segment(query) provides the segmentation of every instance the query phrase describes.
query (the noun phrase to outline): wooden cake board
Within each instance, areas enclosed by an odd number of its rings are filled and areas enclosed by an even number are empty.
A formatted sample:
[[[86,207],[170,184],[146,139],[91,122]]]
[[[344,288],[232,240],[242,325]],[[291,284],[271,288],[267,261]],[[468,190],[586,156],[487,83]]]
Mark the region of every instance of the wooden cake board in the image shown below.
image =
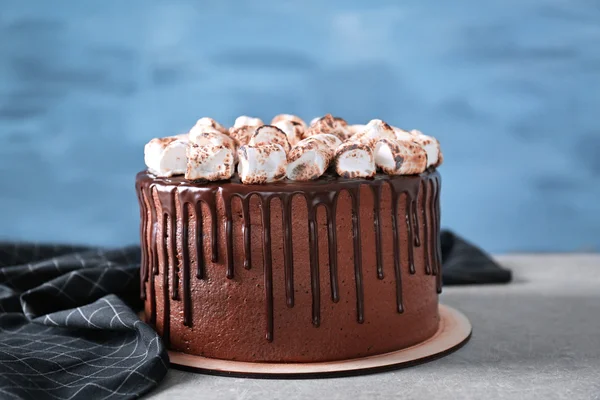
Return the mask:
[[[472,328],[470,322],[462,313],[451,307],[439,304],[440,322],[438,331],[428,340],[408,348],[378,355],[346,360],[312,363],[256,363],[215,359],[169,351],[171,366],[177,369],[215,375],[257,378],[280,379],[305,378],[319,378],[361,375],[393,369],[403,368],[427,362],[444,356],[462,347],[470,339]]]

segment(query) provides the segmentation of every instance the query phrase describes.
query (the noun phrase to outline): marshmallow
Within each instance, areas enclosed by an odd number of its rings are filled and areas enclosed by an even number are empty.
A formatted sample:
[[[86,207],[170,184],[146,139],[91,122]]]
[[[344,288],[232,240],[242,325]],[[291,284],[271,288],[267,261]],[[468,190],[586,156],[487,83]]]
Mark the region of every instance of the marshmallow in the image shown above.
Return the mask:
[[[294,124],[295,125],[302,126],[303,128],[307,127],[305,122],[299,117],[294,115],[288,114],[279,114],[272,119],[271,124],[274,125],[279,122],[282,121],[288,121]]]
[[[403,129],[397,127],[393,127],[394,133],[397,140],[413,140],[415,135],[410,132]]]
[[[205,127],[209,127],[215,129],[220,132],[224,134],[228,134],[228,129],[213,119],[208,117],[204,117],[200,119],[199,119],[194,126],[190,131],[190,133],[196,129],[201,129]]]
[[[310,137],[301,141],[295,146],[292,149],[288,155],[287,176],[290,180],[305,181],[317,179],[326,171],[333,157],[333,149],[323,141],[316,138]]]
[[[189,141],[189,133],[185,133],[183,134],[179,134],[172,136],[181,140],[188,141]]]
[[[442,164],[443,160],[443,155],[441,151],[440,143],[436,138],[423,134],[421,131],[413,129],[410,133],[413,135],[413,140],[421,146],[425,151],[427,155],[427,167],[437,167]]]
[[[245,116],[241,116],[237,118],[236,117],[233,128],[238,128],[244,126],[259,126],[264,125],[263,121],[261,120],[262,119]]]
[[[296,144],[301,140],[305,130],[305,128],[303,125],[297,124],[290,120],[282,119],[272,123],[272,125],[277,127],[285,133],[290,144],[292,147]]]
[[[376,165],[389,175],[409,175],[422,173],[427,168],[427,156],[425,151],[416,143],[411,141],[391,139],[384,138],[378,141],[375,146],[374,156]]]
[[[201,146],[216,145],[220,145],[228,147],[232,150],[234,157],[234,164],[237,163],[237,149],[238,145],[237,140],[213,128],[209,127],[203,127],[202,129],[198,129],[190,131],[189,138],[190,141]]]
[[[238,174],[243,184],[260,184],[270,182],[278,181],[285,178],[286,168],[286,154],[282,146],[278,144],[272,143],[270,144],[263,144],[259,146],[247,145],[241,146],[238,151],[239,164],[238,165]]]
[[[364,131],[365,130],[367,125],[361,124],[355,124],[351,125],[348,125],[348,129],[350,133],[350,135],[354,135]]]
[[[347,141],[338,147],[335,153],[335,167],[337,174],[344,178],[354,178],[361,177],[366,178],[375,176],[376,168],[372,148],[367,143]]]
[[[263,125],[256,129],[255,133],[253,134],[248,143],[249,145],[254,146],[260,146],[264,144],[278,144],[284,148],[286,154],[290,151],[291,147],[288,141],[287,136],[283,131],[276,127],[271,125]]]
[[[342,143],[342,142],[337,136],[330,134],[315,134],[317,135],[310,136],[309,139],[319,140],[320,141],[327,145],[332,151],[333,153]]]
[[[190,141],[199,145],[208,145],[212,144],[219,145],[224,145],[230,147],[234,150],[237,146],[236,140],[228,135],[224,134],[217,130],[213,128],[206,127],[206,128],[190,131],[189,138]]]
[[[159,177],[169,177],[175,175],[180,175],[185,173],[187,160],[186,155],[186,148],[188,144],[188,139],[182,135],[153,139],[145,145],[144,152],[144,160],[149,172]]]
[[[304,138],[306,138],[315,135],[315,134],[326,133],[335,135],[343,141],[350,137],[350,132],[347,126],[346,121],[338,117],[334,117],[330,114],[325,115],[325,116],[313,121],[309,127],[304,134]]]
[[[436,167],[442,164],[443,158],[441,151],[440,145],[438,140],[430,136],[423,134],[421,131],[414,129],[410,131],[411,132],[395,127],[393,128],[397,140],[408,140],[416,143],[427,153],[427,168],[432,166]]]
[[[363,130],[351,137],[353,141],[359,141],[367,144],[374,148],[377,141],[385,138],[393,140],[396,139],[395,133],[393,128],[389,125],[383,121],[378,119],[373,119],[367,124]]]
[[[234,159],[234,149],[228,146],[216,144],[206,144],[200,145],[196,143],[190,143],[187,149],[187,166],[185,174],[185,179],[196,180],[204,180],[213,181],[230,179],[233,174],[235,166]]]
[[[258,126],[244,125],[244,126],[230,128],[229,135],[237,141],[241,145],[247,145],[250,139],[255,132]]]

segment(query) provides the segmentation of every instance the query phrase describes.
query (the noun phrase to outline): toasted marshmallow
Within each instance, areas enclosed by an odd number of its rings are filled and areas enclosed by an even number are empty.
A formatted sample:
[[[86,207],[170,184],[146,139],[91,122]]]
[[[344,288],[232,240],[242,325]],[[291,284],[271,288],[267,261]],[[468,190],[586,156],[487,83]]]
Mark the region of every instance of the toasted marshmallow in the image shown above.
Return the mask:
[[[427,156],[425,150],[419,145],[412,141],[391,139],[385,138],[378,141],[375,146],[374,154],[376,166],[380,168],[386,173],[390,175],[409,175],[422,173],[427,168]]]
[[[272,125],[264,125],[257,128],[255,132],[251,137],[248,144],[252,146],[260,146],[266,144],[278,144],[284,148],[286,154],[290,151],[291,147],[288,141],[287,136],[282,130]]]
[[[144,152],[144,160],[149,172],[160,177],[167,177],[184,174],[186,170],[187,161],[186,154],[186,148],[189,142],[187,138],[182,135],[153,139],[145,145]]]
[[[410,132],[403,129],[397,127],[393,127],[394,133],[395,136],[397,140],[413,140],[415,135]]]
[[[441,151],[440,143],[436,138],[423,134],[421,131],[413,129],[410,133],[413,135],[413,140],[419,144],[425,151],[427,155],[427,169],[431,166],[438,167],[443,161],[443,155]]]
[[[260,146],[246,145],[240,147],[238,151],[239,164],[238,165],[238,174],[243,184],[259,184],[277,181],[285,178],[287,160],[285,151],[281,145],[273,143],[268,144],[261,144]]]
[[[350,137],[350,132],[347,125],[346,121],[341,118],[334,117],[330,114],[328,114],[311,123],[311,124],[307,129],[304,134],[304,138],[312,136],[316,134],[326,133],[335,135],[343,141]]]
[[[347,178],[368,177],[373,177],[376,172],[376,167],[372,148],[368,144],[361,142],[346,141],[336,149],[334,162],[336,171],[341,177]]]
[[[360,141],[374,147],[377,141],[385,138],[393,140],[396,139],[395,133],[393,128],[389,125],[383,121],[378,119],[373,119],[367,124],[363,130],[352,137],[352,141]]]
[[[191,131],[189,135],[189,141],[195,143],[199,145],[208,145],[210,144],[223,145],[231,147],[235,150],[237,146],[236,140],[228,135],[224,134],[217,130],[209,127],[204,127],[206,128]]]
[[[351,125],[348,125],[348,129],[350,133],[351,136],[355,135],[362,132],[366,130],[367,125],[361,124],[355,124]]]
[[[190,131],[191,134],[194,130],[205,128],[203,127],[209,127],[215,129],[220,132],[224,134],[228,134],[228,129],[226,128],[215,120],[211,118],[207,117],[202,117],[204,118],[199,119],[194,126]]]
[[[279,114],[272,119],[271,124],[274,125],[279,122],[282,121],[288,121],[296,125],[302,126],[303,128],[307,127],[305,122],[299,117],[294,115],[288,114]]]
[[[332,151],[333,153],[342,143],[342,141],[336,136],[332,134],[315,134],[317,135],[310,136],[309,139],[319,140],[320,141],[327,145]]]
[[[282,119],[271,124],[283,131],[286,135],[289,143],[292,147],[299,142],[302,138],[305,129],[303,125],[296,124],[290,120]]]
[[[230,128],[229,135],[237,141],[241,145],[245,145],[249,143],[250,139],[255,132],[258,126],[244,125],[244,126]]]
[[[430,136],[423,134],[422,132],[415,129],[408,131],[400,128],[394,127],[396,139],[412,141],[416,143],[424,149],[427,155],[427,169],[431,166],[437,167],[442,164],[443,158],[439,142],[438,140]]]
[[[237,149],[238,145],[237,140],[213,128],[209,127],[202,127],[202,129],[198,129],[190,131],[189,138],[190,142],[197,144],[201,146],[216,145],[222,145],[228,147],[233,151],[234,159],[234,163],[237,163]]]
[[[261,119],[252,117],[245,116],[241,116],[237,118],[236,117],[233,128],[238,128],[244,126],[259,126],[264,125],[263,121]]]
[[[287,176],[290,180],[305,181],[317,179],[326,171],[333,157],[333,149],[323,141],[312,137],[300,141],[296,146],[294,146],[288,155]]]
[[[196,180],[204,180],[213,181],[230,179],[234,172],[235,167],[234,158],[234,148],[221,144],[212,144],[212,143],[200,145],[192,142],[187,148],[187,166],[185,174],[185,179]]]
[[[184,134],[179,134],[172,136],[181,140],[188,141],[189,141],[189,133],[182,133]]]

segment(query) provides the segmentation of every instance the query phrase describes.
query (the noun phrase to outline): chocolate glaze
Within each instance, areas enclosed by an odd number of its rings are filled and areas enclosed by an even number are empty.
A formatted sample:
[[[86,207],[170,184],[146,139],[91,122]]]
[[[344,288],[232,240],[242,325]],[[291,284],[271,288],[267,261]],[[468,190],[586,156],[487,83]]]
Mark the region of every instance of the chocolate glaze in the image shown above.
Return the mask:
[[[272,274],[271,238],[270,229],[270,201],[272,196],[268,196],[261,199],[261,207],[263,242],[263,257],[264,275],[265,297],[265,302],[267,319],[266,323],[267,325],[266,338],[269,342],[273,341],[273,297]],[[230,209],[230,203],[225,207]],[[232,252],[227,256],[232,258]]]
[[[191,309],[190,305],[191,301],[190,278],[189,238],[189,203],[182,202],[182,198],[179,196],[179,206],[181,211],[182,219],[182,257],[181,261],[182,269],[182,289],[184,298],[183,301],[183,323],[187,326],[191,326]]]
[[[145,284],[147,280],[146,273],[147,273],[148,255],[147,257],[148,247],[145,233],[147,228],[147,210],[145,200],[142,194],[140,185],[136,185],[136,193],[138,197],[140,205],[140,222],[141,255],[140,268],[140,281],[141,299],[145,301],[146,297]]]
[[[226,243],[226,277],[234,279],[232,202],[234,197],[241,199],[243,216],[244,268],[250,269],[252,244],[249,202],[252,196],[259,197],[261,211],[265,306],[267,319],[265,336],[268,341],[274,341],[272,247],[271,240],[271,200],[278,197],[282,208],[284,268],[286,303],[288,307],[294,307],[293,253],[291,227],[291,204],[293,196],[300,195],[304,197],[307,205],[312,303],[312,324],[316,327],[320,326],[321,304],[317,217],[317,208],[323,206],[326,212],[329,257],[331,298],[333,302],[339,302],[339,288],[337,264],[336,211],[337,198],[341,192],[348,191],[352,202],[352,227],[357,323],[365,322],[364,304],[360,209],[360,187],[365,184],[371,186],[374,200],[373,218],[377,258],[377,279],[384,279],[382,250],[380,202],[382,184],[391,187],[394,272],[396,284],[396,307],[398,314],[404,311],[402,291],[402,271],[397,214],[399,199],[405,198],[405,220],[408,239],[408,273],[415,274],[413,247],[421,246],[417,200],[421,190],[422,206],[421,217],[424,231],[425,275],[436,275],[436,291],[441,292],[441,252],[439,240],[440,213],[439,208],[440,176],[434,169],[416,176],[391,176],[379,174],[373,179],[349,179],[327,174],[317,180],[305,182],[285,181],[262,185],[243,185],[236,176],[227,182],[194,183],[180,177],[158,178],[146,172],[140,172],[135,181],[141,209],[141,236],[142,240],[141,293],[142,298],[150,297],[149,322],[156,323],[156,297],[150,271],[156,276],[159,272],[159,254],[165,270],[162,274],[163,303],[163,341],[169,343],[170,299],[183,302],[183,325],[192,326],[191,314],[192,298],[190,291],[189,210],[193,210],[195,223],[194,244],[197,267],[196,279],[205,279],[203,245],[203,202],[211,217],[211,261],[219,262],[217,206],[218,199],[222,201],[225,212],[224,224]],[[176,201],[182,217],[181,261],[177,257],[176,224]],[[182,297],[179,296],[179,267],[182,275]],[[157,227],[161,223],[163,238],[157,238]]]
[[[374,216],[374,223],[376,243],[376,247],[381,250],[381,225],[380,220],[381,218],[379,205],[381,201],[381,181],[379,181],[371,187],[373,193],[374,201],[374,208],[373,212]],[[377,276],[380,280],[384,278],[383,267],[382,252],[377,252],[376,256],[377,258]]]
[[[362,257],[361,234],[359,212],[360,206],[359,187],[354,187],[349,191],[352,199],[352,225],[354,245],[354,268],[357,304],[357,323],[364,323],[364,296],[362,266]]]
[[[441,180],[438,175],[435,180],[435,184],[433,186],[435,194],[435,197],[433,201],[433,215],[432,219],[434,224],[434,232],[436,232],[433,238],[433,243],[435,243],[435,261],[434,263],[437,274],[436,285],[438,294],[442,292],[442,268],[441,245],[439,233],[440,229],[441,218],[441,214],[439,201],[440,201]]]
[[[198,244],[203,240],[203,218],[202,205],[200,201],[195,204],[195,214],[196,218],[195,231],[195,237]],[[196,252],[197,267],[196,274],[197,279],[204,279],[204,247],[200,245],[196,244],[195,246]]]
[[[407,195],[406,198],[406,209],[407,211],[405,215],[406,226],[408,237],[409,243],[414,244],[415,240],[413,218],[415,206],[414,205],[414,201],[412,197]],[[414,257],[414,245],[408,246],[409,256],[409,274],[415,274]]]
[[[424,234],[424,243],[425,265],[425,272],[428,276],[432,274],[431,267],[431,255],[429,249],[430,236],[429,235],[430,231],[427,223],[423,224]],[[424,221],[429,221],[428,217],[431,216],[431,213],[427,214],[427,210],[428,198],[427,193],[431,183],[427,181],[422,184],[422,217]]]
[[[289,196],[285,196],[282,200],[282,224],[284,232],[284,271],[285,281],[286,303],[289,308],[294,307],[294,295],[293,272],[293,259],[292,236],[291,204],[291,200]],[[244,244],[248,255],[250,252],[250,238],[245,236],[244,239]],[[248,204],[244,203],[246,210],[248,209]],[[248,213],[250,211],[244,211],[245,214]]]

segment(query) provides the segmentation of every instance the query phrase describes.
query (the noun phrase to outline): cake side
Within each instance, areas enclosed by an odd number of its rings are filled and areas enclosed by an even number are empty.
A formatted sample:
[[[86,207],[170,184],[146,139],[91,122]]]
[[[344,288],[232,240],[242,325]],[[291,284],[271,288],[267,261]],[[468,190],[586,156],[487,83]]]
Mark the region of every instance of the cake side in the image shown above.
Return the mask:
[[[439,208],[440,176],[434,169],[417,175],[405,176],[376,175],[374,179],[348,179],[326,175],[316,180],[305,182],[286,181],[261,185],[244,185],[234,178],[228,182],[195,184],[182,178],[158,178],[145,172],[139,173],[136,180],[142,215],[142,286],[146,315],[171,349],[216,358],[252,361],[292,362],[327,361],[371,355],[407,347],[427,339],[435,333],[439,322],[437,293],[441,290],[439,235]]]

